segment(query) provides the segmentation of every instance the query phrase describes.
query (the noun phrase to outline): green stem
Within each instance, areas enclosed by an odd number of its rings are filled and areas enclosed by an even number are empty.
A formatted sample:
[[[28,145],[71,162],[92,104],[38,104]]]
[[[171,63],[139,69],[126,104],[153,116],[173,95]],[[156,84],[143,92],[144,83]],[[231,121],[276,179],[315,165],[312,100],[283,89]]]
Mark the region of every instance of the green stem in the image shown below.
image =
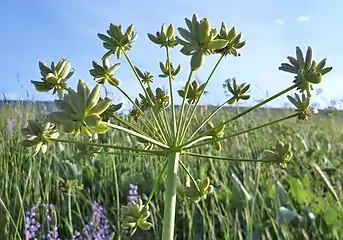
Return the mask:
[[[129,122],[123,119],[115,114],[109,113],[109,115],[113,118],[127,127],[128,127],[137,132],[138,133],[142,134],[143,135],[149,135],[143,131],[135,126]]]
[[[126,51],[122,50],[122,52],[124,55],[134,73],[144,92],[146,97],[149,101],[151,105],[154,106],[153,103],[152,99],[151,99],[149,94],[148,93],[135,68],[131,60],[127,54]],[[162,121],[161,123],[161,119],[157,118],[156,109],[153,107],[152,108],[152,114],[157,126],[162,133],[163,133],[163,127],[162,129],[163,123]],[[167,138],[167,136],[164,137]]]
[[[169,72],[168,76],[169,82],[169,86],[171,101],[171,105],[172,123],[172,136],[174,140],[176,132],[177,131],[176,126],[175,105],[174,107],[173,87],[173,79],[171,73],[170,57],[169,53],[169,49],[167,46],[166,48],[167,61]]]
[[[250,222],[249,220],[250,235],[251,234],[249,238],[252,239],[253,239],[253,234],[252,236],[253,228],[253,224],[255,208],[256,199],[259,191],[259,187],[260,179],[261,168],[260,164],[257,164],[256,167],[256,171],[257,171],[254,184],[255,184],[255,193],[252,201],[251,208],[250,213],[251,211],[251,216],[253,216],[253,218]]]
[[[198,105],[203,94],[216,70],[218,67],[220,63],[224,57],[224,55],[221,55],[221,56],[218,60],[211,72],[206,82],[205,81],[205,86],[203,87],[201,92],[194,105],[193,110],[190,116],[189,117],[184,129],[185,130],[182,134],[180,142],[182,143],[183,140],[187,131],[186,132],[186,128],[187,130],[195,113]]]
[[[251,159],[247,159],[231,158],[218,156],[206,155],[200,154],[189,152],[182,152],[181,156],[182,155],[192,156],[199,157],[210,159],[222,160],[227,161],[244,162],[262,162],[266,163],[270,162],[274,162],[276,161],[266,160]]]
[[[162,143],[144,135],[140,134],[136,132],[120,126],[110,123],[104,122],[104,124],[111,128],[119,130],[143,139],[162,148],[167,149],[170,147]]]
[[[227,104],[227,100],[224,102],[207,117],[202,123],[194,132],[192,135],[187,141],[190,139],[192,139],[197,133],[211,118],[219,111]]]
[[[287,120],[298,116],[299,114],[300,113],[296,113],[291,115],[272,121],[253,128],[236,133],[225,137],[213,139],[213,137],[211,140],[194,145],[191,143],[182,148],[182,145],[181,148],[185,150],[186,149],[194,148],[209,144],[210,144],[216,141],[220,141],[224,140],[237,136],[250,132],[254,131],[258,129],[263,128],[270,125]],[[197,141],[196,139],[194,142]]]
[[[74,234],[73,227],[72,219],[71,210],[71,190],[69,187],[68,192],[68,209],[69,225],[70,233],[73,234]]]
[[[176,200],[177,175],[179,160],[180,156],[180,152],[169,152],[168,155],[167,171],[166,188],[165,197],[164,212],[163,221],[162,240],[174,240],[174,232]]]
[[[147,201],[144,205],[143,210],[141,212],[143,213],[145,208],[148,206],[151,201],[152,198],[157,190],[157,189],[162,178],[165,173],[168,162],[167,160],[162,170],[160,176],[159,174],[159,178],[155,181],[153,188],[150,193]]]
[[[298,84],[295,84],[291,86],[274,95],[255,105],[238,114],[234,117],[218,125],[217,127],[220,127],[226,125],[231,122],[248,113],[254,110],[271,101],[292,90],[298,86]],[[201,137],[205,136],[211,132],[213,130],[210,130],[206,131],[195,138],[188,141],[184,144],[182,145],[187,145],[194,140]]]
[[[181,136],[182,136],[186,133],[188,129],[185,127],[186,123],[186,121],[183,121],[183,123],[181,129]],[[189,104],[187,109],[186,112],[185,116],[188,116],[190,112],[191,108],[191,106],[193,105]],[[182,142],[182,139],[180,139],[180,142]]]
[[[170,136],[169,126],[168,126],[167,122],[167,118],[166,114],[165,109],[166,108],[162,107],[162,112],[163,115],[159,114],[162,113],[156,109],[155,110],[155,106],[157,106],[157,103],[155,98],[154,97],[151,101],[153,102],[152,108],[157,116],[157,117],[160,121],[161,126],[160,131],[164,130],[163,131],[164,134],[166,139],[171,139]],[[148,87],[151,92],[152,90],[150,84],[149,83]]]
[[[49,141],[66,143],[77,144],[83,145],[100,147],[113,149],[117,149],[129,151],[138,152],[142,152],[154,154],[160,154],[164,152],[160,151],[156,151],[143,149],[127,147],[111,145],[109,144],[96,143],[80,141],[69,140],[61,139],[56,139],[50,138]]]
[[[116,162],[114,157],[112,158],[113,162],[113,169],[114,173],[115,189],[116,198],[117,212],[117,222],[116,220],[117,226],[117,230],[116,228],[118,235],[118,240],[122,239],[121,238],[120,223],[119,218],[120,220],[120,201],[119,188],[117,174]]]
[[[200,190],[197,184],[197,182],[192,175],[189,170],[180,159],[180,164],[181,166],[190,178],[192,181],[197,190],[200,192]]]
[[[123,89],[118,86],[116,86],[116,87],[133,105],[140,113],[144,115],[144,113],[141,109],[135,102]]]
[[[175,145],[178,142],[179,138],[179,134],[181,129],[180,129],[182,124],[183,116],[184,109],[187,95],[189,90],[189,84],[191,80],[192,74],[193,76],[193,71],[190,71],[187,82],[185,87],[185,91],[181,107],[180,115],[179,116],[179,120],[177,124],[178,124],[177,129],[176,137],[175,138]]]
[[[114,152],[110,151],[112,152],[107,151],[106,154],[119,155],[134,156],[138,157],[136,156],[158,156],[165,157],[165,153],[162,151],[157,151],[153,153],[129,153],[120,151]],[[93,153],[100,154],[103,152],[99,151],[88,151],[89,153]]]

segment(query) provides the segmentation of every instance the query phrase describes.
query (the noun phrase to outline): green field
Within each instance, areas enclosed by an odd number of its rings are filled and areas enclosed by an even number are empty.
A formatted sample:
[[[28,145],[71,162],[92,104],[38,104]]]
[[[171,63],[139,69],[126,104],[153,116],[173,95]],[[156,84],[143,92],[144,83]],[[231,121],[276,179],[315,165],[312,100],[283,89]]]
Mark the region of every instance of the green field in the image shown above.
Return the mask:
[[[216,190],[205,200],[196,205],[184,196],[182,187],[187,179],[185,173],[180,171],[175,228],[176,239],[206,239],[210,240],[221,239],[343,239],[343,213],[342,206],[343,170],[342,166],[343,148],[343,119],[320,112],[306,122],[293,119],[244,135],[229,140],[224,143],[220,155],[245,159],[262,157],[262,150],[272,148],[277,140],[292,142],[294,157],[285,170],[276,165],[256,163],[233,162],[183,157],[183,162],[189,167],[197,179],[209,175]],[[129,155],[98,155],[92,160],[75,158],[76,148],[72,145],[52,145],[46,154],[39,153],[36,157],[30,157],[30,151],[19,146],[21,139],[20,128],[24,127],[28,119],[41,118],[44,114],[44,109],[38,111],[32,106],[21,107],[17,105],[9,105],[1,108],[0,121],[0,132],[1,136],[0,153],[0,239],[24,239],[24,211],[28,209],[40,199],[45,203],[53,203],[56,207],[58,219],[58,226],[62,239],[72,239],[73,231],[82,229],[84,223],[88,221],[91,215],[93,201],[97,201],[103,204],[112,230],[117,227],[118,201],[116,191],[119,190],[121,205],[127,203],[127,195],[130,183],[138,185],[140,197],[144,200],[149,194],[156,179],[162,168],[163,159]],[[155,227],[147,232],[138,231],[132,239],[157,239],[161,235],[164,199],[163,178],[150,206],[151,212],[150,220]],[[262,109],[235,121],[224,131],[231,133],[258,125],[273,119],[291,114],[291,110],[282,110]],[[138,145],[136,138],[130,138],[120,132],[111,131],[107,141],[120,145]],[[77,180],[78,185],[70,189],[72,196],[68,198],[67,189],[60,186],[62,179],[66,181]],[[230,108],[215,117],[216,120],[224,119],[240,110]],[[207,147],[198,149],[199,153],[211,155],[215,151]],[[199,121],[205,117],[198,112],[197,118]],[[9,130],[9,124],[14,124],[14,128]]]

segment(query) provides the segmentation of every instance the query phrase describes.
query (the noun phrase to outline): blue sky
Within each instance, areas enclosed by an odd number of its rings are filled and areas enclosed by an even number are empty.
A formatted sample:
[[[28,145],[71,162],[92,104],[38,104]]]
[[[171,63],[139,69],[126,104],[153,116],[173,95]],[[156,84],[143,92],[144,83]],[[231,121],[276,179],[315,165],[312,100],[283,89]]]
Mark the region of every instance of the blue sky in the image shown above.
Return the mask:
[[[208,90],[209,94],[200,102],[205,103],[218,104],[225,100],[222,84],[226,78],[236,77],[239,82],[247,82],[252,84],[252,101],[262,99],[287,87],[292,83],[292,75],[277,70],[280,63],[285,61],[287,56],[294,55],[296,45],[306,50],[307,46],[313,46],[315,59],[328,58],[328,64],[334,67],[333,71],[324,77],[324,82],[319,86],[324,92],[313,99],[325,107],[325,100],[341,99],[343,94],[339,86],[343,86],[343,33],[342,29],[343,17],[343,1],[339,0],[316,1],[310,0],[294,1],[269,0],[253,1],[194,1],[179,0],[171,1],[106,1],[73,0],[45,1],[18,1],[2,0],[0,4],[0,28],[2,32],[0,39],[0,66],[1,71],[0,86],[0,93],[4,93],[9,99],[23,99],[54,100],[50,94],[36,93],[29,80],[40,80],[38,61],[49,62],[67,58],[77,71],[69,82],[70,86],[76,86],[78,79],[82,79],[92,86],[96,83],[88,73],[93,59],[99,62],[104,52],[101,42],[97,37],[97,33],[106,31],[110,23],[121,24],[126,27],[133,22],[139,36],[129,54],[135,64],[157,76],[159,72],[158,62],[165,59],[164,51],[147,39],[146,32],[155,33],[163,23],[173,23],[176,27],[180,26],[185,27],[184,17],[190,18],[194,12],[201,18],[208,17],[214,27],[219,27],[222,20],[230,27],[235,26],[237,30],[243,33],[243,39],[248,42],[242,51],[242,56],[238,58],[227,57],[215,75]],[[137,96],[140,89],[123,58],[122,64],[118,72],[123,88],[127,90],[131,96]],[[181,55],[178,48],[172,51],[172,62],[183,66],[183,72],[176,81],[176,87],[181,88],[186,80],[189,67],[189,58]],[[215,63],[216,56],[206,58],[205,67],[195,74],[204,82]],[[281,106],[288,100],[284,96],[269,106]],[[155,85],[166,84],[166,80],[155,78]],[[109,88],[115,99],[120,99],[118,93]],[[118,62],[114,57],[111,62]]]

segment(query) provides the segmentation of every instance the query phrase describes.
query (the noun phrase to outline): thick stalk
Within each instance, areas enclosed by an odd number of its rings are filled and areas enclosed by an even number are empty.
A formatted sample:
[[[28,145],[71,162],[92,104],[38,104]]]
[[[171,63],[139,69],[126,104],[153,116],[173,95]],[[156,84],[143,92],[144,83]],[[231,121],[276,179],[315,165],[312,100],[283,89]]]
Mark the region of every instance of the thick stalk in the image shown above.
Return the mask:
[[[171,152],[168,154],[167,173],[166,186],[165,199],[164,212],[163,221],[162,240],[174,240],[174,228],[175,218],[176,198],[177,176],[178,166],[179,162],[180,152]]]

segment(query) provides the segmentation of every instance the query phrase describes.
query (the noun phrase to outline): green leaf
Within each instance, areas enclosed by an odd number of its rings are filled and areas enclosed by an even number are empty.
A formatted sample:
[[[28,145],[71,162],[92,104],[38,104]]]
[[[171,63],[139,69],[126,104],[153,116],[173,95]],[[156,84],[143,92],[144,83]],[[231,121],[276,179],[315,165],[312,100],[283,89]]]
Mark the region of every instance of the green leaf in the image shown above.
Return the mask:
[[[99,34],[101,33],[97,34],[98,38],[105,42],[110,42],[111,40],[111,38],[103,34]]]
[[[100,98],[100,86],[97,84],[90,94],[88,98],[87,103],[86,102],[87,109],[92,109],[98,102]]]
[[[64,100],[55,100],[54,103],[57,109],[58,109],[69,114],[75,113],[74,112],[74,111],[70,105],[69,104],[69,103]]]
[[[86,102],[88,98],[90,91],[88,87],[85,83],[85,82],[80,79],[78,83],[77,89],[77,93],[79,94],[83,101],[84,106],[86,107]]]
[[[243,41],[234,45],[234,48],[239,49],[240,49],[245,46],[246,42],[247,41]]]
[[[120,84],[120,83],[119,79],[116,78],[112,76],[111,79],[108,80],[109,83],[113,86],[119,86]]]
[[[101,100],[103,101],[98,102],[98,104],[91,109],[88,113],[89,114],[95,114],[100,115],[105,111],[106,111],[111,104],[111,101],[105,100]]]
[[[130,229],[130,236],[133,236],[137,229],[137,226],[136,226]]]
[[[54,86],[55,85],[51,84],[45,82],[31,81],[32,85],[33,83],[35,87],[38,92],[47,92],[54,88]]]
[[[325,67],[326,63],[326,60],[328,59],[325,58],[319,62],[315,68],[318,72],[319,71],[321,70]]]
[[[20,142],[21,146],[26,147],[31,147],[36,145],[41,141],[37,140],[24,140]]]
[[[186,40],[190,42],[192,42],[196,40],[192,35],[192,33],[187,30],[183,28],[179,27],[178,30],[181,36]]]
[[[203,50],[199,50],[197,51],[192,55],[190,64],[191,68],[192,71],[196,71],[197,70],[203,65],[204,61],[204,53],[201,51]]]
[[[174,36],[174,28],[172,24],[170,24],[167,29],[167,35],[168,39],[172,39]]]
[[[227,41],[229,40],[221,39],[214,39],[216,40],[212,40],[208,45],[208,48],[213,50],[217,50],[225,48],[229,42]]]
[[[47,117],[49,121],[54,123],[61,124],[68,124],[73,123],[73,121],[70,116],[70,115],[64,112],[53,112],[49,114],[48,113]]]
[[[304,57],[302,52],[300,48],[298,47],[296,47],[296,51],[297,61],[299,65],[300,68],[303,68],[305,64]]]
[[[128,229],[132,228],[136,226],[136,223],[134,222],[126,222],[121,225],[123,229]]]
[[[292,178],[288,180],[288,182],[290,185],[290,191],[292,195],[298,203],[306,203],[304,194],[305,192],[303,188],[302,181],[301,183],[300,179],[294,178]]]
[[[235,27],[232,27],[229,32],[228,35],[227,39],[229,42],[233,41],[234,37],[235,39],[236,33]]]
[[[183,90],[178,90],[178,92],[179,96],[183,98],[185,95],[185,91]]]
[[[147,222],[138,222],[138,224],[139,228],[145,231],[149,230],[152,226],[153,228],[153,225],[151,223]]]
[[[47,74],[51,72],[51,69],[43,62],[39,61],[39,68],[42,74],[42,76]]]
[[[33,157],[37,155],[41,148],[43,143],[41,142],[39,142],[36,146],[34,152],[32,156],[33,156]]]
[[[333,68],[332,67],[329,67],[325,68],[320,71],[321,75],[324,75],[331,71]]]
[[[200,46],[195,43],[190,43],[188,44],[183,47],[182,47],[180,51],[185,55],[189,56],[193,54],[195,51],[200,50]]]
[[[93,114],[89,115],[85,118],[85,123],[89,126],[95,126],[99,123],[100,119],[101,119],[99,115]]]
[[[81,96],[75,92],[70,92],[69,95],[69,103],[70,105],[73,109],[76,114],[80,116],[83,116],[85,112],[85,105],[83,100]]]
[[[106,126],[103,122],[100,121],[97,125],[93,126],[89,126],[90,129],[95,132],[99,134],[103,134],[107,132],[108,130],[107,124]]]
[[[309,70],[310,67],[312,63],[312,54],[313,56],[312,48],[310,47],[308,47],[306,54],[306,56],[304,68],[305,70]]]

